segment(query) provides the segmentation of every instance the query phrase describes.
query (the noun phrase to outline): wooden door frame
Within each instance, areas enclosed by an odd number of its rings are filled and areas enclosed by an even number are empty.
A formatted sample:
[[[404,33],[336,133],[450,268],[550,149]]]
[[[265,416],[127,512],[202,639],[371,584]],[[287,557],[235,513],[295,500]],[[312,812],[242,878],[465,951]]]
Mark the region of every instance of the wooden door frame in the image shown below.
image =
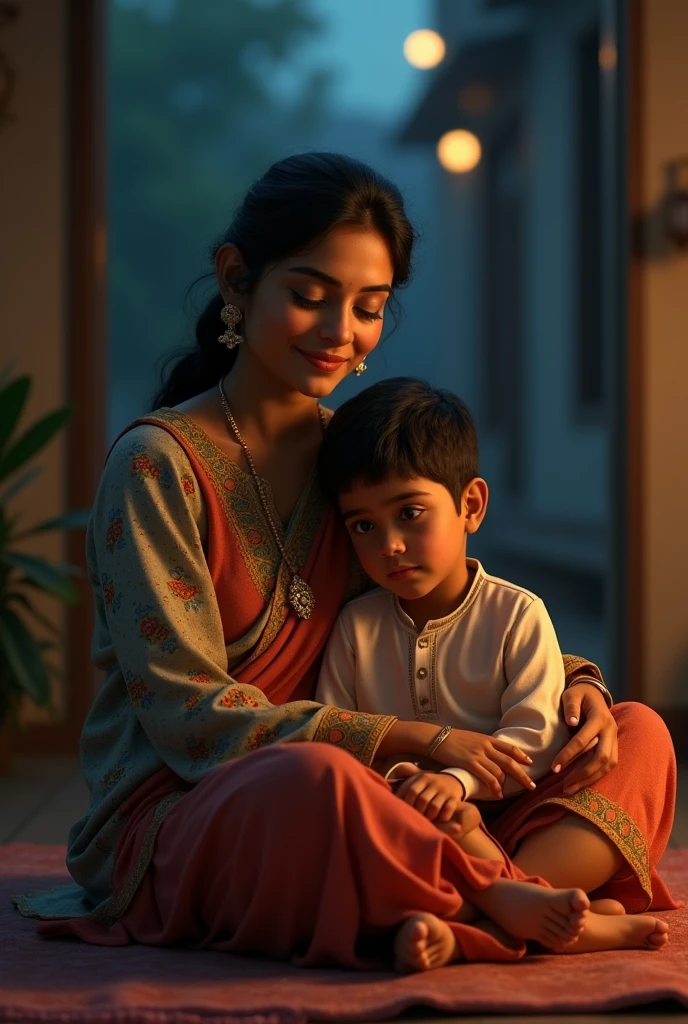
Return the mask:
[[[625,559],[625,669],[628,699],[643,701],[645,656],[644,632],[645,596],[644,557],[645,547],[643,445],[644,431],[643,358],[643,241],[641,236],[643,220],[643,92],[646,87],[642,47],[643,37],[643,0],[621,0],[625,9],[625,28],[621,39],[626,55],[626,70],[622,86],[626,94],[624,134],[626,141],[625,247],[628,261],[625,277],[625,342],[626,346],[624,431],[626,476],[625,499]]]
[[[74,407],[66,432],[66,506],[69,510],[92,506],[105,455],[106,387],[106,331],[105,327],[106,265],[106,155],[105,136],[106,112],[106,0],[65,0],[67,137],[65,141],[67,193],[66,284],[67,311],[65,333],[67,401]],[[84,576],[76,581],[82,599],[66,612],[65,664],[66,712],[62,722],[30,725],[16,737],[15,747],[20,754],[76,754],[85,716],[93,700],[97,676],[91,662],[90,651],[94,621],[92,592],[86,575],[84,530],[72,530],[65,535],[65,561],[83,568]]]

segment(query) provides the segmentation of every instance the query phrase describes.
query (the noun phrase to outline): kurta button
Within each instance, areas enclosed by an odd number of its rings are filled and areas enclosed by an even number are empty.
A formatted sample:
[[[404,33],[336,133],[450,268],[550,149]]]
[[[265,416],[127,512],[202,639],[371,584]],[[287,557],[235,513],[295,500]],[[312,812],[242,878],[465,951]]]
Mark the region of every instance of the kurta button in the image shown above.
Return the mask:
[[[420,703],[422,706],[426,706],[430,703],[430,699],[426,697],[424,697],[420,699]]]
[[[417,678],[422,679],[426,678],[427,674],[427,669],[424,667],[422,667],[417,670],[416,676],[417,674]]]
[[[422,649],[424,649],[428,647],[429,642],[427,638],[425,637],[421,637],[418,641],[418,647]]]

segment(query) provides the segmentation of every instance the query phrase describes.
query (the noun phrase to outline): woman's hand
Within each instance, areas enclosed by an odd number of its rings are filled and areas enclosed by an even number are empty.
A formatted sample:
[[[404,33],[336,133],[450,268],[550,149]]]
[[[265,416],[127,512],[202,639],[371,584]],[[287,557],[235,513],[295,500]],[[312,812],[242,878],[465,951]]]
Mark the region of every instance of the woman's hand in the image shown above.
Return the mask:
[[[582,788],[593,784],[615,767],[618,761],[617,725],[598,687],[583,683],[577,683],[563,691],[562,704],[565,720],[571,727],[581,723],[579,730],[556,757],[552,765],[553,772],[559,772],[576,758],[580,757],[579,766],[568,776],[564,794],[572,795]]]
[[[432,755],[432,759],[447,767],[458,767],[466,769],[491,789],[497,799],[502,799],[502,784],[507,774],[511,776],[526,789],[531,790],[535,788],[535,784],[522,766],[532,764],[532,759],[512,743],[487,735],[466,730],[453,729]]]

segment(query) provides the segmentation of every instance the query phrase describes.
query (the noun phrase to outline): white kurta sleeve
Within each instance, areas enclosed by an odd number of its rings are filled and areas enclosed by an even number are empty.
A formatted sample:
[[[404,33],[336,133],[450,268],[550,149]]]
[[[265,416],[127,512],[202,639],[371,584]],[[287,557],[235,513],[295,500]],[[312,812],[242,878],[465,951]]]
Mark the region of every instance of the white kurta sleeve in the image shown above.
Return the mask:
[[[356,677],[356,657],[353,645],[347,633],[345,623],[346,611],[338,616],[327,644],[319,676],[315,697],[315,701],[319,704],[328,705],[347,710],[357,710],[357,705],[355,681]]]
[[[565,685],[563,661],[553,624],[542,601],[535,598],[522,612],[507,636],[504,647],[504,670],[507,684],[501,699],[501,719],[499,727],[493,734],[494,738],[512,742],[533,759],[532,766],[524,766],[532,779],[537,780],[547,773],[556,754],[568,740],[568,731],[560,710],[561,698]],[[471,773],[461,768],[444,769],[459,779],[465,787],[467,799],[495,799],[490,790]],[[520,783],[507,775],[502,787],[505,796],[526,792]]]

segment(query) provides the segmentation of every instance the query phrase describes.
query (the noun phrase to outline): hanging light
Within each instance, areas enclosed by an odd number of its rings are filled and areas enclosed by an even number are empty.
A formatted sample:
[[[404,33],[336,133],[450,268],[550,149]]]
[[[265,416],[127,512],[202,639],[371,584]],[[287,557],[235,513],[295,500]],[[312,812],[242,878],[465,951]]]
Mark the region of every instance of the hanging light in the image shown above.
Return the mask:
[[[451,173],[465,173],[475,168],[481,159],[482,150],[480,142],[474,134],[466,130],[458,129],[445,133],[439,140],[437,146],[437,157],[442,167]]]
[[[404,56],[409,63],[416,68],[427,69],[437,66],[444,58],[446,51],[446,46],[443,38],[435,31],[428,29],[420,29],[411,33],[404,42],[403,47]]]

